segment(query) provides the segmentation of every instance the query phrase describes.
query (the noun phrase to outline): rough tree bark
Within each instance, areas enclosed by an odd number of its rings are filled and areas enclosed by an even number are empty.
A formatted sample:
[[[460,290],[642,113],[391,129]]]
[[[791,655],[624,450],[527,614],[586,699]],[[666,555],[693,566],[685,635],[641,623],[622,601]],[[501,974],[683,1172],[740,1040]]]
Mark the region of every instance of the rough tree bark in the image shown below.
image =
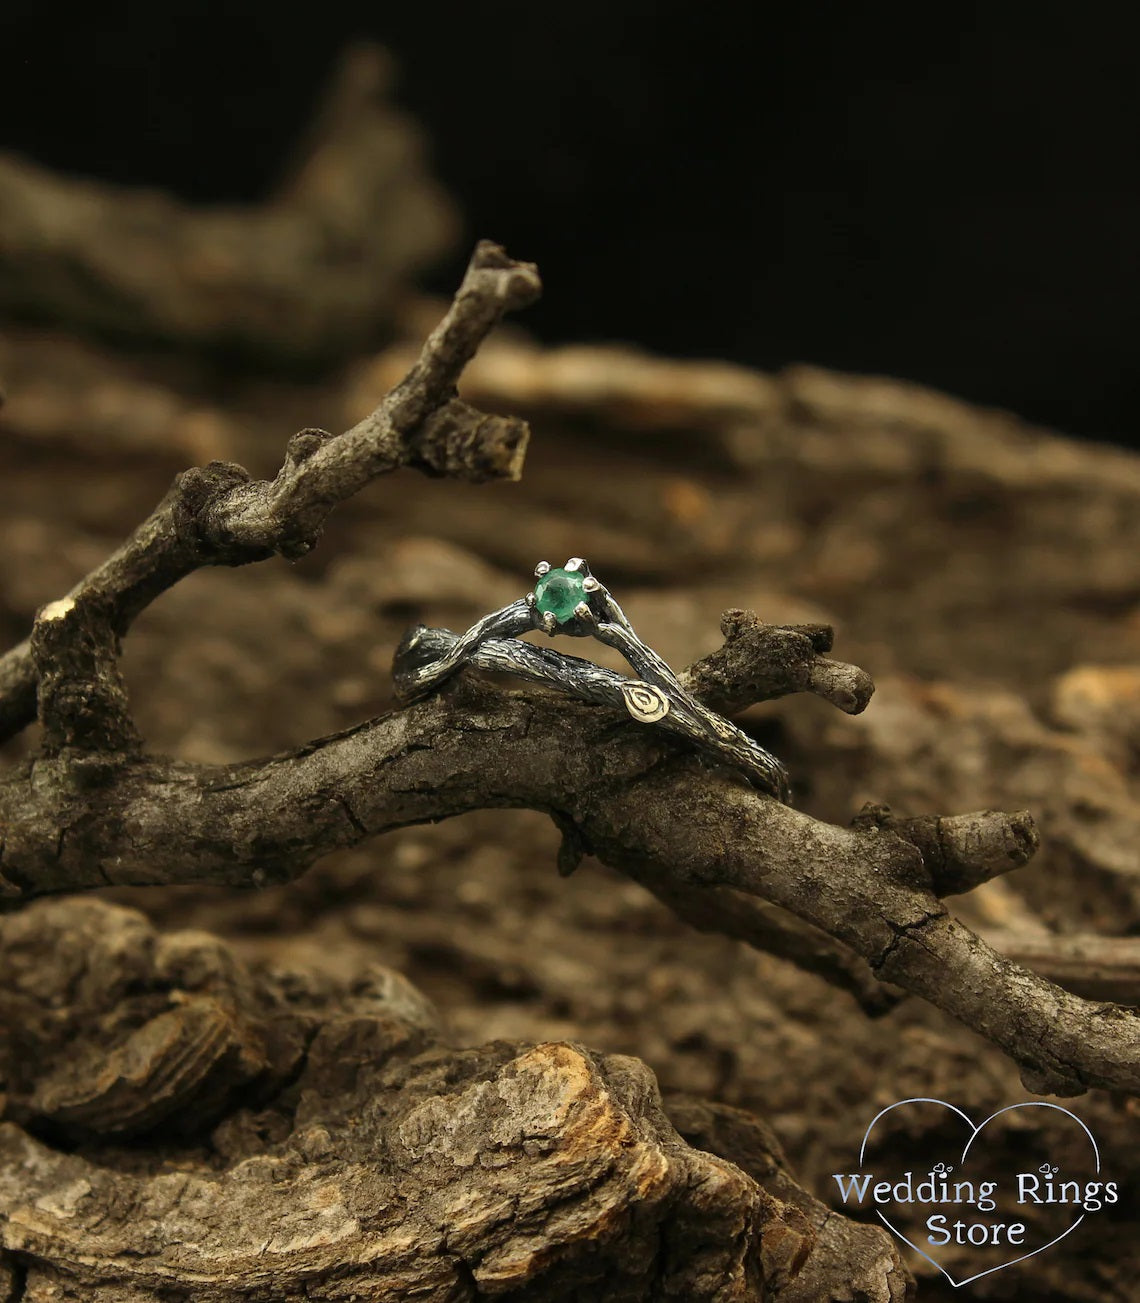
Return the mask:
[[[1068,1092],[1099,1084],[1135,1092],[1140,1061],[1134,1012],[1078,999],[996,953],[945,909],[941,897],[971,890],[1026,862],[1037,846],[1033,824],[1025,813],[894,818],[883,806],[869,806],[850,829],[822,822],[771,803],[724,770],[706,767],[686,749],[603,708],[465,676],[436,698],[260,762],[196,767],[145,753],[117,674],[119,642],[144,605],[193,568],[304,553],[330,506],[379,470],[420,462],[439,469],[517,474],[525,437],[518,422],[480,419],[452,397],[457,371],[504,304],[504,284],[532,292],[530,273],[483,248],[441,334],[372,421],[336,439],[309,431],[295,437],[278,478],[260,483],[229,466],[190,472],[122,551],[38,617],[31,639],[0,662],[0,705],[9,733],[30,721],[38,687],[43,746],[0,790],[4,873],[14,905],[41,893],[129,883],[266,885],[292,878],[323,854],[392,828],[484,807],[528,806],[554,816],[563,835],[563,870],[588,850],[632,877],[696,924],[790,956],[880,1011],[909,989],[951,1013],[1012,1055],[1033,1088]],[[688,670],[691,690],[726,712],[793,691],[813,691],[849,713],[863,709],[871,686],[864,671],[829,660],[830,632],[816,625],[772,627],[736,610],[724,620],[725,647]],[[690,1118],[680,1130],[705,1140],[717,1129]],[[879,1288],[893,1276],[894,1266],[880,1259]],[[447,641],[437,630],[419,648]]]
[[[520,423],[483,416],[452,397],[461,370],[502,312],[523,305],[539,288],[534,271],[481,244],[455,302],[409,373],[371,417],[337,439],[310,429],[293,438],[275,481],[255,482],[237,466],[215,465],[180,477],[168,498],[116,555],[66,597],[41,609],[29,641],[0,661],[5,732],[29,724],[37,685],[43,754],[3,786],[4,874],[10,893],[21,897],[116,883],[218,881],[238,885],[284,881],[326,852],[392,827],[499,804],[551,811],[602,859],[642,878],[677,877],[688,885],[733,887],[785,907],[863,955],[877,975],[925,996],[988,1036],[1019,1061],[1032,1088],[1074,1093],[1093,1085],[1135,1090],[1140,1081],[1140,1040],[1135,1013],[1083,1002],[1005,961],[949,915],[940,900],[1024,863],[1037,845],[1029,814],[984,813],[951,821],[894,821],[873,812],[849,831],[823,825],[753,794],[719,770],[697,779],[656,734],[630,725],[615,733],[611,717],[545,696],[468,687],[301,749],[264,763],[200,771],[143,758],[116,668],[117,645],[140,609],[195,567],[305,554],[331,508],[382,472],[403,464],[473,478],[519,474],[526,433]],[[855,670],[826,666],[808,632],[767,630],[736,614],[730,641],[714,663],[688,671],[694,692],[736,707],[810,687],[857,711],[869,695]],[[509,763],[496,777],[490,752]]]
[[[115,884],[206,882],[264,885],[294,877],[322,854],[388,829],[490,806],[522,806],[553,813],[579,844],[640,880],[679,879],[683,885],[733,888],[780,905],[860,954],[878,977],[920,994],[997,1043],[1019,1063],[1030,1088],[1066,1094],[1102,1086],[1135,1091],[1140,1084],[1140,1021],[1131,1009],[1087,1003],[1005,960],[947,912],[940,900],[1024,864],[1038,844],[1029,815],[989,812],[947,820],[894,820],[874,810],[847,830],[825,825],[765,799],[720,769],[696,775],[676,748],[655,733],[549,696],[467,686],[268,761],[218,769],[189,768],[146,757],[131,722],[117,667],[117,645],[139,610],[192,569],[308,552],[331,508],[380,473],[404,464],[472,478],[518,475],[526,436],[521,423],[483,416],[453,397],[460,372],[503,311],[525,304],[539,290],[535,271],[481,244],[455,302],[408,374],[370,417],[339,438],[308,430],[293,438],[274,481],[254,482],[240,468],[217,464],[183,475],[156,512],[108,563],[62,599],[41,609],[30,640],[0,661],[0,708],[7,732],[30,722],[37,683],[43,753],[0,787],[4,879],[16,897]],[[870,697],[864,675],[825,662],[808,631],[776,630],[736,614],[724,653],[688,674],[695,693],[735,707],[807,687],[856,712]],[[407,648],[405,655],[437,653],[444,634]]]
[[[793,1182],[776,1141],[749,1116],[684,1099],[663,1103],[652,1075],[640,1061],[561,1042],[457,1048],[442,1034],[433,1008],[399,975],[375,966],[346,989],[300,971],[249,972],[218,940],[199,933],[156,934],[139,914],[95,901],[41,902],[0,924],[0,983],[4,1013],[22,1032],[0,1066],[9,1084],[6,1122],[0,1124],[0,1202],[4,1245],[22,1265],[22,1299],[125,1303],[190,1298],[207,1303],[303,1298],[332,1300],[459,1299],[507,1295],[548,1300],[662,1298],[726,1302],[764,1297],[802,1303],[828,1296],[840,1274],[873,1297],[903,1298],[907,1279],[885,1232],[834,1216]],[[714,1155],[727,1120],[747,1170]],[[686,1145],[669,1120],[673,1110],[701,1148]],[[123,1147],[144,1136],[147,1148]]]

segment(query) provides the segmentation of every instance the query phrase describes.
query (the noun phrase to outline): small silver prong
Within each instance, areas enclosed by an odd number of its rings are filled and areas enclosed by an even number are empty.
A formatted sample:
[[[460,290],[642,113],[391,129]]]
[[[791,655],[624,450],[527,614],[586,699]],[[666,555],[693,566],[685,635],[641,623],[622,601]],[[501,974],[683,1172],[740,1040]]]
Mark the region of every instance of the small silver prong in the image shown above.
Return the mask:
[[[596,616],[592,610],[586,602],[579,602],[574,609],[574,614],[577,619],[587,624],[592,625],[596,624]]]
[[[541,614],[541,626],[544,632],[551,637],[555,636],[558,626],[558,622],[553,612],[548,611]]]
[[[536,594],[532,591],[525,594],[525,602],[528,608],[533,611],[536,604]]]
[[[583,590],[590,593],[599,591],[602,586],[598,580],[591,575],[587,577],[583,580]]]
[[[549,572],[551,568],[549,562],[542,560],[536,566],[534,572],[535,578],[540,578]]]
[[[581,557],[571,557],[565,564],[564,569],[568,572],[575,572],[586,568],[586,562]]]

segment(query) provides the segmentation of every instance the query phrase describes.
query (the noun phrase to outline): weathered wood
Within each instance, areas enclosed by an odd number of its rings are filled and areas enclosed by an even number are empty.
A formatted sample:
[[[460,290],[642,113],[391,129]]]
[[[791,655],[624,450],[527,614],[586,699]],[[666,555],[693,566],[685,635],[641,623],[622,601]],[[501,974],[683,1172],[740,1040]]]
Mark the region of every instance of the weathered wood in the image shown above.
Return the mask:
[[[251,972],[215,939],[196,933],[156,934],[137,913],[89,900],[43,903],[0,922],[0,1073],[10,1085],[6,1121],[0,1123],[0,1253],[0,1284],[19,1267],[24,1299],[132,1303],[190,1295],[201,1303],[322,1298],[390,1303],[412,1296],[441,1303],[506,1294],[536,1302],[678,1298],[700,1303],[842,1297],[849,1278],[901,1299],[908,1279],[885,1232],[847,1224],[845,1256],[834,1254],[842,1218],[828,1216],[779,1163],[775,1193],[730,1161],[684,1142],[669,1120],[652,1074],[640,1061],[561,1042],[454,1048],[441,1038],[432,1008],[398,975],[375,968],[347,991],[308,972]],[[74,1154],[35,1138],[45,1130],[84,1143]],[[677,1104],[686,1126],[708,1140],[691,1107]],[[127,1134],[148,1141],[128,1152],[114,1146]],[[754,1120],[737,1113],[738,1132]]]
[[[635,878],[672,876],[685,886],[734,888],[780,906],[860,955],[877,978],[922,995],[1004,1048],[1036,1091],[1077,1094],[1091,1086],[1140,1091],[1140,1019],[1132,1010],[1091,1005],[996,955],[965,925],[950,918],[939,899],[1025,863],[1038,844],[1030,817],[995,812],[890,825],[886,813],[842,830],[773,804],[721,769],[694,779],[669,739],[594,709],[575,708],[543,692],[504,693],[460,688],[260,764],[200,769],[135,755],[121,688],[114,680],[114,642],[146,602],[197,567],[305,554],[333,506],[397,464],[424,464],[442,474],[517,477],[526,427],[451,403],[460,373],[504,312],[534,299],[538,273],[487,243],[479,246],[455,300],[407,375],[372,414],[340,438],[305,430],[290,441],[282,469],[273,481],[255,481],[241,468],[218,462],[183,475],[155,514],[108,564],[40,614],[32,646],[55,648],[49,660],[18,649],[10,654],[0,711],[14,728],[26,721],[28,685],[51,684],[41,701],[45,754],[0,784],[5,839],[0,869],[10,894],[20,897],[120,883],[218,882],[254,886],[290,880],[327,852],[395,827],[487,807],[527,807],[551,813],[566,836],[565,869],[584,846]],[[733,706],[811,688],[849,712],[861,710],[873,689],[868,675],[818,654],[832,639],[826,628],[776,629],[737,611],[725,618],[726,648],[688,672],[694,686]],[[85,646],[93,611],[105,622],[97,690],[83,677],[69,688],[67,628]],[[87,675],[87,654],[74,663]]]
[[[41,623],[67,613],[74,640],[80,636],[75,619],[99,612],[108,640],[121,638],[137,615],[161,593],[198,568],[216,565],[240,565],[274,556],[301,557],[314,546],[330,510],[378,476],[407,465],[433,475],[478,481],[519,478],[529,433],[524,422],[486,415],[453,398],[458,376],[482,340],[504,313],[531,303],[541,290],[534,266],[513,262],[496,246],[484,241],[476,250],[454,304],[429,339],[407,377],[369,415],[340,436],[307,428],[289,439],[283,464],[273,481],[256,481],[240,466],[217,461],[182,473],[154,512],[115,553],[59,602],[43,608]],[[43,680],[46,667],[36,665],[32,643],[23,643],[0,659],[0,740],[26,726],[35,717],[36,683]],[[123,711],[118,691],[108,678],[101,691],[110,710]],[[55,724],[48,745],[58,750]]]
[[[795,886],[863,924],[827,832],[884,841],[924,900],[971,888],[948,903],[1011,969],[936,914],[907,914],[862,953],[767,898],[676,876],[677,865],[735,873],[755,845],[766,891],[785,890],[777,841],[751,841],[755,811],[712,803],[700,846],[687,836],[684,805],[653,820],[654,859],[627,858],[621,868],[711,936],[688,935],[633,885],[588,863],[567,883],[541,876],[555,862],[558,836],[535,817],[495,811],[361,841],[344,812],[280,826],[357,845],[280,888],[259,893],[188,887],[133,895],[154,915],[223,930],[252,952],[358,969],[382,953],[443,996],[472,1046],[495,1034],[632,1049],[669,1080],[771,1114],[820,1195],[874,1103],[915,1088],[982,1110],[1021,1097],[1014,1072],[993,1046],[874,976],[905,959],[916,988],[989,1033],[1021,1016],[1006,998],[1028,969],[1091,1000],[1055,1006],[1056,988],[1022,987],[1047,1060],[1076,1018],[1093,1020],[1092,1055],[1134,1024],[1097,1000],[1137,1003],[1125,935],[1140,926],[1137,777],[1135,566],[1138,484],[1133,457],[1065,441],[915,388],[799,370],[762,378],[696,363],[639,365],[615,350],[593,350],[578,369],[575,394],[537,393],[546,353],[516,349],[510,386],[465,385],[463,398],[541,421],[522,495],[411,476],[343,503],[313,561],[201,576],[168,592],[127,639],[126,671],[140,731],[161,749],[249,778],[243,758],[320,737],[387,710],[390,652],[415,620],[458,628],[522,592],[536,556],[584,553],[619,593],[641,632],[678,667],[705,652],[705,689],[726,711],[777,698],[744,722],[793,766],[823,861]],[[415,354],[396,348],[371,376],[363,402],[332,377],[318,386],[248,383],[85,347],[28,335],[8,340],[9,439],[0,451],[0,614],[13,642],[30,628],[32,611],[93,571],[187,461],[241,461],[272,477],[296,415],[341,429],[373,406],[383,368]],[[582,716],[581,743],[594,748],[597,771],[572,755],[565,781],[585,783],[606,853],[633,845],[648,797],[730,794],[734,781],[682,750]],[[1135,1244],[1101,1227],[1074,1252],[1052,1251],[1019,1268],[1033,1296],[1126,1300],[1136,1275]],[[485,788],[510,757],[533,758],[514,735],[549,716],[470,677],[440,707],[491,721],[477,742]],[[409,809],[462,743],[444,712],[412,734],[435,754],[389,756],[383,719],[369,729],[371,777],[403,788],[385,810]],[[68,744],[63,766],[36,760],[38,789],[81,817],[133,768]],[[161,1021],[137,1041],[198,1063],[224,1062],[231,1042],[194,994],[182,1037]],[[1119,1093],[1091,1092],[1077,1105],[1125,1180],[1136,1181],[1133,1123]],[[119,1094],[69,1095],[48,1075],[57,1127],[119,1162],[95,1133]],[[718,937],[720,933],[792,958],[885,1016],[871,1023],[820,983]],[[800,1257],[806,1225],[791,1217],[760,1246],[766,1276]],[[720,613],[748,605],[784,626],[737,619],[736,652],[715,653]],[[828,657],[833,624],[846,656],[875,668],[879,694],[857,720],[871,678]],[[747,834],[733,863],[717,866],[710,847],[736,817]],[[552,813],[574,854],[588,854],[590,829],[559,805]],[[696,1141],[748,1169],[751,1128],[735,1127],[724,1145]],[[1032,1086],[1075,1089],[1069,1072],[1022,1059]],[[80,865],[87,831],[106,834],[76,818],[61,846]],[[23,1261],[0,1255],[0,1288],[22,1288]],[[195,843],[180,862],[219,866],[222,852]],[[158,814],[153,853],[119,867],[156,875]],[[778,696],[807,686],[841,709]],[[203,770],[173,767],[187,801]],[[30,760],[41,740],[32,730],[8,750]],[[125,1061],[103,1045],[88,1075]],[[865,1261],[831,1221],[847,1265]],[[265,869],[251,843],[236,852],[246,869]],[[157,1148],[153,1132],[126,1136],[135,1151]],[[620,838],[605,840],[610,817],[627,819]],[[41,1262],[37,1296],[55,1287]],[[256,826],[277,834],[274,806]]]

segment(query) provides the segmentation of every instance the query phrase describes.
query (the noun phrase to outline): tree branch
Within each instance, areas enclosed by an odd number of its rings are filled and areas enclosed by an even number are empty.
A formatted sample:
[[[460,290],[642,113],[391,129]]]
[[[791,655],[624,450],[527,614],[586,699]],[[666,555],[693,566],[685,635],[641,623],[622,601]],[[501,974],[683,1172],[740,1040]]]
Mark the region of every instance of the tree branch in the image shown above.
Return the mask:
[[[454,398],[454,386],[478,344],[506,312],[527,306],[542,288],[534,266],[510,260],[501,248],[484,241],[477,247],[457,295],[443,321],[424,345],[417,365],[368,417],[340,436],[307,429],[291,438],[282,468],[272,481],[256,481],[240,466],[217,462],[182,473],[154,512],[106,562],[80,582],[64,600],[106,621],[105,640],[122,638],[137,615],[161,593],[195,570],[210,565],[240,565],[274,556],[300,557],[314,546],[330,510],[378,476],[405,466],[471,481],[519,478],[529,433],[524,421],[485,415]],[[10,737],[35,719],[37,670],[32,644],[25,642],[0,658],[0,740]]]
[[[1032,933],[1016,929],[995,929],[985,933],[986,941],[1010,960],[1031,967],[1057,984],[1091,999],[1114,1001],[1128,1005],[1140,1005],[1140,937],[1108,937],[1097,934],[1074,934]]]
[[[954,816],[928,815],[904,818],[893,815],[887,806],[868,804],[853,821],[854,826],[864,829],[887,829],[918,848],[937,895],[941,897],[965,893],[985,882],[1026,864],[1039,848],[1040,838],[1029,811],[1009,813],[989,810]]]
[[[141,750],[141,742],[130,715],[126,692],[118,666],[118,639],[106,615],[89,596],[76,601],[68,597],[43,607],[37,615],[29,646],[38,682],[39,713],[43,728],[42,752],[46,756],[56,756],[70,748],[85,752],[133,755]]]
[[[1140,1021],[1133,1010],[1083,1001],[1002,957],[947,913],[934,892],[916,846],[883,829],[846,829],[822,823],[760,795],[729,770],[708,771],[659,730],[616,721],[611,711],[535,691],[508,692],[462,679],[427,701],[266,761],[212,769],[152,760],[124,769],[112,793],[77,791],[59,761],[37,761],[34,784],[14,775],[0,785],[0,819],[8,831],[1,871],[22,897],[115,884],[211,882],[233,886],[264,885],[294,878],[321,855],[397,827],[490,807],[525,807],[556,813],[574,825],[599,858],[637,878],[673,879],[689,887],[729,887],[778,904],[861,955],[879,978],[920,995],[996,1043],[1021,1065],[1024,1079],[1034,1090],[1075,1094],[1091,1086],[1140,1091]]]
[[[695,663],[683,676],[684,685],[716,710],[726,713],[742,709],[747,705],[796,692],[811,692],[824,698],[846,713],[856,714],[865,709],[875,689],[870,675],[859,667],[836,661],[821,654],[831,649],[834,631],[827,625],[813,625],[778,627],[764,624],[754,612],[734,609],[724,612],[720,627],[725,639],[723,648]]]
[[[851,995],[869,1016],[878,1017],[894,1008],[907,993],[878,979],[865,959],[817,927],[760,898],[725,887],[696,886],[654,873],[630,874],[697,931],[727,936],[789,962],[806,972],[810,972]]]
[[[480,416],[453,397],[458,373],[503,312],[530,301],[539,290],[535,269],[480,244],[455,301],[409,374],[368,419],[337,438],[312,430],[296,436],[274,481],[254,482],[242,468],[217,462],[182,475],[157,510],[112,558],[39,617],[33,638],[0,661],[0,715],[9,730],[29,722],[28,698],[38,685],[47,745],[38,757],[0,779],[0,874],[14,900],[116,884],[214,883],[255,887],[294,878],[327,852],[398,827],[485,808],[527,807],[551,814],[569,840],[563,868],[586,848],[657,892],[699,922],[775,947],[791,934],[762,909],[716,918],[739,893],[786,911],[842,948],[816,947],[815,968],[868,993],[873,978],[921,995],[1007,1051],[1033,1090],[1075,1093],[1091,1086],[1140,1091],[1140,1020],[1134,1010],[1086,1002],[1003,957],[948,914],[940,899],[1026,861],[1037,843],[1029,816],[988,811],[954,818],[897,820],[881,807],[866,811],[850,829],[824,824],[757,793],[734,769],[709,762],[664,730],[632,723],[619,703],[620,689],[600,674],[587,702],[535,689],[503,690],[465,674],[425,701],[267,760],[213,768],[140,755],[116,675],[117,642],[146,603],[195,568],[300,554],[313,545],[328,511],[377,475],[402,465],[471,478],[517,475],[527,430],[520,422]],[[791,691],[812,690],[852,713],[865,705],[873,686],[864,671],[826,659],[831,633],[820,625],[782,630],[736,610],[725,617],[726,647],[686,672],[694,693],[726,710]],[[447,645],[456,635],[422,628],[404,642],[395,664],[397,685],[415,659]],[[491,641],[475,657],[476,667],[497,668]],[[554,654],[534,648],[548,678]]]

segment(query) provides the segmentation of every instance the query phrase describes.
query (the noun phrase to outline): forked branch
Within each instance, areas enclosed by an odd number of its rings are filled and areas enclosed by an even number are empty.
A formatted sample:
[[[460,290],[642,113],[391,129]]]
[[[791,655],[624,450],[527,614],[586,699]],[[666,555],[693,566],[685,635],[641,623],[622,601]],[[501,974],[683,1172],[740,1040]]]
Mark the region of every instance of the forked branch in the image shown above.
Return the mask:
[[[1032,1089],[1072,1094],[1093,1086],[1140,1092],[1140,1017],[1133,1009],[1083,1000],[1002,956],[948,913],[941,899],[1024,863],[1037,846],[1030,816],[989,811],[940,819],[900,819],[872,806],[849,829],[820,822],[760,794],[730,768],[708,762],[662,730],[635,723],[603,696],[581,701],[532,686],[507,689],[466,672],[424,701],[278,756],[239,765],[193,766],[144,754],[116,670],[118,646],[135,616],[161,592],[198,567],[298,555],[314,545],[328,511],[379,475],[402,465],[464,478],[517,477],[528,432],[520,421],[482,416],[454,397],[459,372],[503,312],[531,301],[540,288],[535,270],[485,243],[477,249],[460,291],[411,372],[366,421],[337,437],[311,430],[294,437],[276,479],[256,482],[239,467],[216,463],[181,475],[161,505],[115,555],[39,616],[30,640],[0,660],[0,733],[11,734],[35,718],[37,698],[46,736],[40,756],[0,778],[0,884],[14,900],[116,884],[214,883],[245,887],[288,881],[329,852],[398,827],[484,808],[525,807],[549,813],[565,834],[564,870],[587,850],[636,879],[696,924],[793,957],[877,1007],[895,996],[883,984],[919,994],[1006,1050]],[[709,705],[727,711],[796,691],[813,691],[852,714],[866,706],[873,686],[865,671],[827,658],[831,631],[819,626],[775,627],[737,610],[725,615],[723,649],[685,671],[686,687]],[[444,630],[424,630],[401,647],[395,674],[456,637]]]

